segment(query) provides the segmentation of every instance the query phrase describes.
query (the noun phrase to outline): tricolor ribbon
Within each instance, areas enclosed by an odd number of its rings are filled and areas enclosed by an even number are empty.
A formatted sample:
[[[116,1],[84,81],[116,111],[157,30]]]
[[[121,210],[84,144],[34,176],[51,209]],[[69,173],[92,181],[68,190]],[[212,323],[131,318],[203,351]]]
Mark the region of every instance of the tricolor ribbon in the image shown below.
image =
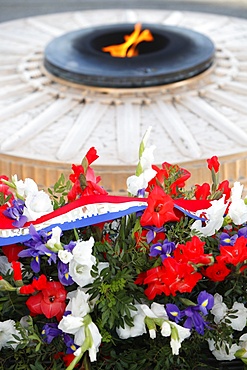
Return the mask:
[[[28,222],[21,228],[14,228],[12,224],[13,220],[6,217],[1,219],[0,232],[0,246],[4,246],[16,243],[22,243],[30,239],[29,228],[32,223],[35,227],[38,232],[42,230],[47,232],[51,231],[54,227],[58,226],[64,231],[76,228],[80,228],[96,224],[113,220],[127,215],[145,210],[147,206],[147,198],[137,198],[103,195],[91,195],[82,197],[74,202],[69,203],[54,211],[41,217],[34,221]],[[207,208],[211,205],[209,201],[194,201],[179,199],[174,201],[174,207],[178,210],[192,218],[204,220],[194,214],[197,210]]]

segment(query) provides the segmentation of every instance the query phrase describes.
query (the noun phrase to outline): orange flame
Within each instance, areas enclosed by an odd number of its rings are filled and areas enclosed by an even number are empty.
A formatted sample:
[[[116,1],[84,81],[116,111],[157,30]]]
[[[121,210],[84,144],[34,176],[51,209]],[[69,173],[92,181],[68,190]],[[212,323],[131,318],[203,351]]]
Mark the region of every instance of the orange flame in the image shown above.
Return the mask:
[[[137,56],[138,54],[137,46],[140,42],[147,41],[153,41],[153,37],[151,33],[148,29],[141,31],[141,24],[137,23],[134,28],[134,31],[129,35],[125,35],[124,38],[125,42],[121,44],[107,46],[102,48],[102,51],[107,52],[108,52],[114,57],[130,57]]]

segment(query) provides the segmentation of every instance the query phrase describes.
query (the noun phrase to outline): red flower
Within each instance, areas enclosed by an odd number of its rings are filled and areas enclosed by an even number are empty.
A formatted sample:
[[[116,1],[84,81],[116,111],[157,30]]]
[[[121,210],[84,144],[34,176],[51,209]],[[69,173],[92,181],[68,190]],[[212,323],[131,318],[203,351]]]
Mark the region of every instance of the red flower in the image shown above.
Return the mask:
[[[40,290],[45,289],[47,283],[47,279],[45,275],[39,275],[41,276],[37,279],[33,279],[32,283],[21,287],[19,291],[21,295],[22,294],[31,294],[35,292]]]
[[[167,193],[174,196],[178,195],[178,189],[183,188],[185,185],[185,181],[191,176],[190,172],[185,169],[180,167],[177,165],[173,165],[166,162],[165,161],[162,165],[162,169],[161,169],[154,165],[152,167],[157,173],[157,174],[149,183],[149,187],[148,185],[147,191],[151,191],[151,190],[157,183],[157,182],[165,186]],[[166,185],[166,180],[168,180],[168,178],[170,183]]]
[[[204,248],[205,242],[202,242],[197,236],[193,236],[191,240],[187,242],[186,243],[185,245],[181,244],[180,243],[174,251],[174,258],[175,258],[177,262],[184,263],[203,264],[210,264],[212,255],[208,254],[204,254]]]
[[[30,311],[31,315],[35,316],[39,314],[44,314],[48,318],[56,317],[59,322],[63,315],[66,305],[65,301],[66,297],[66,291],[63,285],[59,282],[47,282],[44,289],[43,289],[38,293],[28,298],[26,304]]]
[[[158,266],[147,271],[146,273],[146,277],[143,281],[143,283],[148,285],[144,292],[149,300],[153,300],[156,296],[156,295],[160,295],[163,293],[168,296],[170,295],[170,291],[169,286],[166,285],[163,280],[164,276],[166,272],[164,266]]]
[[[247,249],[246,245],[247,243],[247,239],[243,236],[242,236],[238,238],[233,246],[221,246],[220,249],[220,256],[217,257],[218,261],[222,261],[227,264],[231,264],[236,266],[239,262],[240,263],[244,262],[247,258]]]
[[[231,193],[231,189],[229,185],[229,181],[228,180],[224,180],[224,181],[220,183],[217,190],[221,191],[223,195],[224,193],[225,195],[225,201],[227,201],[230,197]]]
[[[227,275],[228,276],[230,274],[231,270],[227,268],[224,262],[222,261],[217,262],[215,263],[211,266],[207,267],[204,271],[204,275],[208,277],[211,280],[215,282],[220,281],[224,281]]]
[[[216,174],[219,170],[219,168],[220,164],[218,160],[218,157],[216,156],[214,156],[209,159],[207,159],[208,166],[209,170],[212,170],[212,168],[215,172]]]
[[[159,186],[155,186],[153,190],[150,194],[147,201],[148,205],[143,214],[140,222],[142,226],[155,226],[159,228],[163,226],[165,222],[174,221],[178,221],[179,219],[174,212],[174,203],[171,197],[164,192]]]
[[[210,189],[210,185],[208,183],[204,183],[201,185],[195,185],[196,187],[195,194],[195,198],[198,200],[204,200],[208,199],[208,198],[211,194]]]
[[[82,165],[77,165],[73,164],[72,169],[74,173],[69,176],[70,179],[74,184],[72,188],[68,194],[68,200],[73,201],[81,196],[97,194],[96,195],[104,194],[108,194],[103,188],[98,185],[101,179],[99,176],[96,177],[93,170],[89,165],[98,158],[95,148],[91,148],[86,155],[82,162]]]
[[[86,157],[87,161],[88,161],[88,165],[89,165],[94,162],[97,158],[99,158],[99,156],[97,154],[97,152],[95,148],[93,147],[91,147],[88,151],[85,157]]]
[[[194,287],[197,283],[203,276],[195,270],[192,266],[186,263],[178,263],[175,259],[171,258],[166,258],[163,262],[166,271],[164,279],[165,284],[168,286],[172,295],[175,296],[176,292],[178,291],[182,293],[191,292]]]
[[[16,261],[18,260],[18,256],[19,252],[23,250],[24,248],[23,246],[15,244],[11,244],[13,245],[4,246],[3,245],[2,250],[5,255],[8,259],[8,262],[11,263],[12,261]]]
[[[17,281],[22,281],[22,277],[21,266],[20,262],[16,261],[12,261],[13,275],[14,280]]]
[[[171,295],[175,296],[177,291],[183,293],[187,292],[191,292],[194,287],[198,281],[202,278],[202,275],[195,270],[192,266],[186,263],[178,263],[174,258],[168,257],[163,262],[163,266],[161,266],[151,269],[146,272],[146,277],[143,283],[149,285],[145,291],[146,296],[151,300],[155,298],[155,296],[163,293],[168,296]]]

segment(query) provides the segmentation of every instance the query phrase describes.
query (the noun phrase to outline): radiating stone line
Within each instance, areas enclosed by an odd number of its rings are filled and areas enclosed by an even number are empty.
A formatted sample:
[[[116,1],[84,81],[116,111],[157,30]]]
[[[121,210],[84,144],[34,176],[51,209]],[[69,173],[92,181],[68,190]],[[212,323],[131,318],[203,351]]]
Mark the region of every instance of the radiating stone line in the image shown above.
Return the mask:
[[[202,98],[193,96],[185,96],[185,95],[181,98],[177,97],[176,99],[183,105],[191,111],[209,123],[219,131],[222,132],[231,139],[238,143],[242,145],[247,145],[247,133],[237,126],[226,117],[204,100]]]
[[[4,121],[14,116],[18,116],[20,113],[25,112],[30,109],[34,107],[42,104],[47,101],[51,99],[51,98],[47,93],[47,92],[42,91],[44,92],[35,92],[22,99],[21,99],[16,102],[12,104],[7,106],[1,110],[0,111],[0,121]]]
[[[74,124],[72,126],[57,152],[57,159],[64,161],[72,159],[81,149],[93,132],[94,132],[102,117],[105,113],[108,108],[108,105],[96,102],[94,103],[89,103],[82,108],[80,113]]]
[[[153,112],[173,142],[177,149],[183,154],[192,158],[196,158],[201,156],[201,151],[196,141],[175,108],[171,102],[165,102],[161,100],[157,100],[156,103],[151,106],[153,111]]]
[[[221,104],[222,105],[227,106],[244,114],[247,114],[247,104],[240,100],[235,96],[233,96],[226,92],[218,90],[208,89],[206,90],[202,90],[204,91],[200,94],[202,97],[206,97]]]
[[[79,102],[66,98],[68,99],[58,99],[52,102],[50,106],[43,111],[36,117],[32,120],[28,122],[25,126],[21,128],[17,131],[12,134],[7,140],[3,142],[1,146],[1,150],[10,150],[14,149],[16,145],[22,145],[32,138],[36,136],[42,131],[46,129],[52,123],[60,118],[67,113],[76,106]]]
[[[124,163],[136,163],[138,160],[138,151],[140,140],[140,105],[131,103],[131,101],[128,101],[116,106],[116,129],[117,147],[118,159]]]

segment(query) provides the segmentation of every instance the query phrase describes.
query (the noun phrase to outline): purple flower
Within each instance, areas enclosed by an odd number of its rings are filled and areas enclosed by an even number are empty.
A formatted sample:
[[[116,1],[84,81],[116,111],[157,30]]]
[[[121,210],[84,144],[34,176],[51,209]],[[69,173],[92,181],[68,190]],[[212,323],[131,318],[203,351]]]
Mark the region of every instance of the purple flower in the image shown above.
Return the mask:
[[[21,228],[27,221],[27,217],[23,215],[25,204],[23,200],[17,199],[19,200],[13,200],[13,204],[12,206],[8,208],[3,212],[5,216],[14,220],[13,225],[15,227]]]
[[[28,248],[19,252],[18,256],[22,258],[31,257],[32,259],[30,266],[35,273],[38,273],[40,270],[40,256],[41,256],[45,255],[49,257],[48,262],[50,265],[52,261],[56,262],[57,255],[49,249],[45,245],[48,240],[51,236],[52,235],[49,236],[46,232],[42,231],[38,233],[33,225],[30,225],[29,231],[31,236],[30,240],[24,243],[24,245],[28,247]]]
[[[74,282],[70,275],[69,274],[69,264],[66,264],[59,260],[57,265],[58,269],[58,276],[59,280],[64,286],[68,286],[73,284]]]
[[[169,302],[166,306],[166,310],[169,317],[169,318],[177,323],[180,321],[183,315],[183,314],[175,304],[169,304]]]
[[[63,337],[65,345],[66,345],[67,349],[66,353],[68,354],[69,353],[73,353],[80,347],[78,346],[74,343],[74,341],[67,333],[63,333]]]
[[[163,227],[158,228],[153,226],[146,226],[145,229],[149,230],[146,235],[147,241],[149,245],[153,240],[156,237],[157,233],[164,232],[165,232],[165,228]]]
[[[58,324],[56,323],[48,323],[43,326],[42,333],[41,332],[44,341],[48,344],[50,344],[54,338],[55,338],[62,335],[62,330],[58,329]]]
[[[204,320],[204,319],[200,313],[199,310],[199,306],[189,306],[191,307],[187,307],[183,312],[186,317],[187,315],[187,319],[185,321],[183,326],[191,330],[193,327],[199,333],[197,334],[203,335],[204,333],[204,328],[207,327],[208,327],[208,325]]]
[[[239,237],[244,236],[246,239],[247,237],[247,226],[244,227],[238,230],[238,235]]]
[[[232,247],[235,243],[235,242],[238,237],[238,235],[236,234],[231,237],[228,234],[224,232],[220,235],[220,246],[229,246],[230,244]]]
[[[210,294],[205,291],[202,291],[198,296],[197,300],[198,304],[198,306],[201,312],[205,315],[209,314],[208,313],[208,310],[212,309],[212,308],[214,304],[214,299],[213,295]]]
[[[149,256],[154,257],[160,256],[162,260],[162,262],[165,258],[169,257],[175,248],[175,243],[173,242],[171,242],[166,239],[162,242],[164,243],[158,243],[154,244],[151,246]]]
[[[45,343],[50,344],[54,338],[62,336],[65,344],[67,348],[66,353],[74,353],[75,351],[78,347],[79,346],[75,345],[73,340],[70,336],[69,334],[65,333],[61,330],[58,327],[58,323],[48,323],[44,325],[41,333],[44,341]]]

